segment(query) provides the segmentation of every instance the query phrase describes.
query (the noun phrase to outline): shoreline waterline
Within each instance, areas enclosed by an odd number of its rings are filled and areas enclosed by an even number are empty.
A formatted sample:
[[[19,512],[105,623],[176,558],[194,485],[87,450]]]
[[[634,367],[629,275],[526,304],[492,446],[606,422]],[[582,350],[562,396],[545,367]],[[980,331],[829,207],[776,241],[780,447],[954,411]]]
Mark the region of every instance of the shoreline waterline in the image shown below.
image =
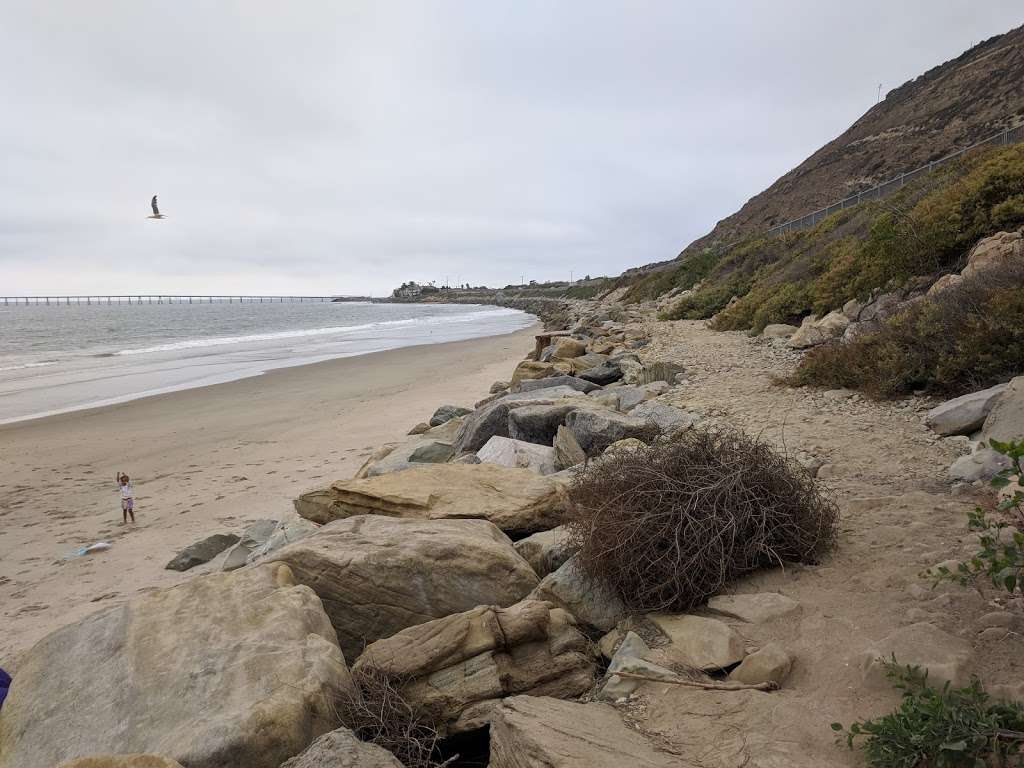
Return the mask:
[[[327,309],[300,308],[307,316],[275,318],[258,315],[259,309],[246,308],[260,325],[231,333],[246,317],[223,316],[238,309],[221,310],[220,327],[199,328],[195,317],[178,315],[195,327],[129,329],[100,346],[96,345],[97,330],[82,334],[91,338],[85,349],[68,352],[70,334],[65,328],[55,327],[55,340],[46,335],[48,318],[41,315],[37,327],[28,329],[20,350],[10,336],[0,357],[0,425],[9,425],[82,410],[106,407],[140,399],[262,376],[272,371],[362,356],[388,350],[509,334],[536,323],[536,317],[517,310],[479,305],[363,305],[365,309],[349,304],[341,317]],[[46,344],[64,349],[35,349]],[[99,323],[95,316],[87,315],[89,322]],[[124,321],[116,316],[106,322]]]

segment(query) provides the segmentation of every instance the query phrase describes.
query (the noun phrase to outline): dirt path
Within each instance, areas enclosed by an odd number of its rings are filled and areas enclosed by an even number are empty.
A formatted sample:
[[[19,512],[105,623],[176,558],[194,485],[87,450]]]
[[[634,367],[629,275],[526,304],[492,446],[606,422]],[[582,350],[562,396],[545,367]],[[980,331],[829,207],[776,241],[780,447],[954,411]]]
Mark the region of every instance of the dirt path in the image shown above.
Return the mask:
[[[996,592],[981,594],[956,586],[933,587],[919,573],[946,559],[965,557],[974,541],[964,522],[976,499],[971,494],[953,493],[942,476],[963,445],[963,439],[938,439],[922,425],[928,402],[918,399],[880,405],[843,392],[825,393],[774,386],[773,378],[790,370],[798,356],[784,347],[738,333],[717,333],[706,330],[701,322],[650,323],[653,341],[645,351],[647,358],[676,360],[686,366],[689,383],[662,398],[666,402],[725,421],[798,454],[826,461],[820,475],[835,491],[843,516],[838,550],[821,565],[767,572],[737,585],[736,592],[774,591],[790,596],[802,604],[798,616],[760,625],[733,623],[753,647],[777,641],[795,656],[794,670],[781,692],[701,692],[664,686],[651,688],[642,727],[677,747],[698,765],[718,768],[862,765],[857,755],[837,746],[828,724],[889,712],[899,699],[893,691],[864,685],[860,656],[877,641],[906,626],[925,621],[972,646],[969,671],[978,674],[989,688],[1024,698],[1024,638],[1005,629],[992,629],[1008,609],[1021,614],[1022,605],[1008,605]]]

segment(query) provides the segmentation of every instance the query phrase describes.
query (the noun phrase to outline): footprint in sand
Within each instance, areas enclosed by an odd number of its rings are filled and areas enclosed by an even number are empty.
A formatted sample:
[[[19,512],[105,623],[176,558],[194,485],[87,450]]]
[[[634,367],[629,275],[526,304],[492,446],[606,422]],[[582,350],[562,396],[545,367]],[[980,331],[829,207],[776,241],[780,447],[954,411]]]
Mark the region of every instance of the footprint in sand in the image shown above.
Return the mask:
[[[25,614],[32,614],[47,610],[50,606],[47,604],[37,603],[39,604],[32,604],[24,606],[14,613],[13,616],[17,616]]]
[[[105,593],[91,599],[90,602],[97,602],[118,597],[119,593],[115,592],[108,592],[110,593]]]

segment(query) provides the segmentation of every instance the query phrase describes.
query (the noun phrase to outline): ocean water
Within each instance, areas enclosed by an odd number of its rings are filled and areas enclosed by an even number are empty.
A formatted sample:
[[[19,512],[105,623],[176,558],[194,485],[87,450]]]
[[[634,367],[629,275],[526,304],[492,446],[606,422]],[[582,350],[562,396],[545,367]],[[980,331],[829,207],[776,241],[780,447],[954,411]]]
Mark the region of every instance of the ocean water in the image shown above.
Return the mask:
[[[438,343],[506,333],[528,327],[535,318],[518,310],[472,305],[339,303],[143,304],[24,306],[0,307],[0,424],[253,376],[274,369],[414,345]]]

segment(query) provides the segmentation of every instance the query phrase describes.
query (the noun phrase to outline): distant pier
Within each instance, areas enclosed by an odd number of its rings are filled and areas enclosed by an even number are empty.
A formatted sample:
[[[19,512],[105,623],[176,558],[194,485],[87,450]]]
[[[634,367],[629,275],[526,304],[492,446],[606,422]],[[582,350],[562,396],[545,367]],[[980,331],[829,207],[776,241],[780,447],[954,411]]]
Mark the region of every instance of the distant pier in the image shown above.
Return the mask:
[[[105,305],[122,304],[137,305],[168,304],[267,303],[317,303],[355,301],[368,301],[369,297],[272,295],[143,295],[74,295],[52,296],[10,296],[0,297],[0,306],[34,306]]]

